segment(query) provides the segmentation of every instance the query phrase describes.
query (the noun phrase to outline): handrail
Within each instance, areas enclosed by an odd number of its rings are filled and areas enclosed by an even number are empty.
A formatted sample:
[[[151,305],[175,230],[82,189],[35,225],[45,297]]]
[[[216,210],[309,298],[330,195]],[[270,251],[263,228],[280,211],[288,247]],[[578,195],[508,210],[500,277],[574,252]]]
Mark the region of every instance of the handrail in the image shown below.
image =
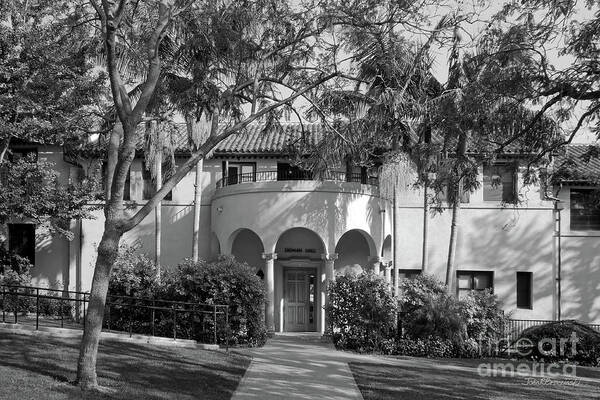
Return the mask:
[[[173,330],[173,339],[177,339],[177,327],[182,318],[177,318],[177,313],[183,313],[191,317],[206,314],[212,315],[211,324],[212,322],[211,333],[213,343],[217,344],[217,330],[223,329],[226,347],[229,348],[230,334],[231,330],[229,326],[229,305],[221,304],[200,303],[155,299],[140,297],[107,294],[105,307],[106,321],[109,331],[111,324],[111,310],[133,309],[132,313],[142,310],[150,310],[150,318],[151,336],[155,336],[155,311],[170,311]],[[18,323],[18,314],[31,312],[35,308],[35,328],[39,329],[41,308],[39,299],[46,299],[59,302],[60,306],[60,315],[51,314],[60,317],[60,328],[64,327],[65,316],[72,318],[77,323],[83,318],[83,325],[85,329],[86,313],[86,305],[89,301],[89,292],[74,291],[33,286],[15,285],[0,285],[1,295],[2,323],[6,323],[6,312],[12,312],[14,317],[14,324]],[[19,298],[35,298],[35,305],[20,302]],[[132,314],[129,313],[129,334],[131,337],[133,323]],[[57,292],[68,295],[64,297],[59,295],[53,296],[46,292]],[[224,317],[224,327],[218,328],[223,325],[218,322],[217,317]],[[78,308],[83,305],[83,314]],[[75,309],[71,308],[71,302],[75,304]],[[149,301],[153,304],[144,304]],[[192,320],[192,330],[194,322]]]
[[[316,175],[309,171],[301,170],[272,170],[268,171],[262,171],[223,176],[216,184],[216,188],[252,182],[287,181],[320,181],[351,182],[371,185],[372,186],[378,186],[379,182],[377,177],[368,176],[362,173],[350,173],[339,171],[326,171]]]

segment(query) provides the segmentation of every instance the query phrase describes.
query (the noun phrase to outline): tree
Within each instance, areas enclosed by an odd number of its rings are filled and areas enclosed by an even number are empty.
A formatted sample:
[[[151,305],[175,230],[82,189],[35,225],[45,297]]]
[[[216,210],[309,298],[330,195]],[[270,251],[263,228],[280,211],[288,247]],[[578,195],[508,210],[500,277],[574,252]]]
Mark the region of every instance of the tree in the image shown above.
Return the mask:
[[[290,5],[282,2],[261,0],[233,3],[169,0],[128,1],[90,0],[95,15],[88,14],[102,44],[117,124],[104,141],[108,142],[104,233],[99,245],[78,365],[78,381],[82,389],[97,388],[96,359],[109,278],[123,234],[138,225],[159,203],[170,190],[205,157],[214,146],[227,137],[241,131],[252,122],[263,120],[267,128],[277,128],[277,122],[283,111],[296,114],[295,100],[301,97],[318,99],[322,86],[331,81],[340,85],[352,78],[336,67],[337,46],[326,46],[324,41],[332,36],[330,26],[342,24],[347,17],[333,13],[324,3]],[[204,127],[204,140],[191,139],[194,144],[190,158],[175,170],[151,199],[132,215],[123,208],[124,184],[138,143],[145,131],[138,126],[155,121],[167,126],[176,107],[187,117],[191,116]],[[127,68],[123,68],[124,60],[128,60]],[[170,100],[155,108],[164,99]]]
[[[88,135],[96,132],[98,112],[101,108],[105,74],[93,72],[93,63],[86,59],[88,41],[86,37],[87,29],[69,24],[70,19],[77,19],[81,10],[67,1],[44,1],[34,2],[13,0],[0,3],[0,165],[6,160],[11,141],[18,140],[46,144],[62,144],[70,140],[85,141]]]
[[[0,195],[0,224],[6,224],[10,219],[32,221],[49,229],[51,233],[59,233],[70,239],[73,235],[69,230],[69,223],[71,219],[77,219],[90,218],[92,209],[88,205],[94,198],[96,191],[96,182],[87,180],[82,183],[73,183],[69,184],[61,183],[52,163],[36,160],[30,157],[21,159],[4,165]]]

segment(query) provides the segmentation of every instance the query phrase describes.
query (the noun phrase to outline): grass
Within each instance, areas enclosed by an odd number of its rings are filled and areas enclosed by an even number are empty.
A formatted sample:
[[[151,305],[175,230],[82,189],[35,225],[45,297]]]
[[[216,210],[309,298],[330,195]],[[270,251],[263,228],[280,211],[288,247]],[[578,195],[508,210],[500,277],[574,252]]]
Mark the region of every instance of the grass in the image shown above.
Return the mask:
[[[577,367],[575,380],[570,380],[577,385],[566,385],[563,378],[550,378],[551,383],[534,382],[524,377],[495,376],[481,377],[476,370],[481,363],[494,362],[505,363],[509,360],[447,360],[409,359],[406,365],[395,365],[375,363],[350,363],[350,368],[365,400],[378,399],[439,399],[443,400],[458,399],[544,399],[598,399],[600,391],[600,370],[591,368]]]
[[[246,357],[211,351],[103,341],[99,349],[97,368],[99,384],[109,389],[106,393],[93,393],[84,395],[73,383],[76,376],[76,364],[78,355],[79,339],[69,339],[22,335],[10,333],[0,333],[0,399],[46,399],[50,400],[67,399],[205,399],[230,399],[250,362]]]

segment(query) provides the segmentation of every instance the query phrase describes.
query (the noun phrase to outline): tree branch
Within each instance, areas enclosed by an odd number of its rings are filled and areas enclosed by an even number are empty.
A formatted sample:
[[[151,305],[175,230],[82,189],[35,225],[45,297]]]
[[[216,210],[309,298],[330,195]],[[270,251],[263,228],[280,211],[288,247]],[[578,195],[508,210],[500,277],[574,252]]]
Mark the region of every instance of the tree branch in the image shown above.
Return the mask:
[[[278,102],[272,104],[262,109],[244,120],[237,123],[217,135],[212,134],[199,148],[175,173],[172,177],[165,182],[160,190],[135,214],[130,218],[122,223],[119,228],[123,232],[127,232],[140,223],[157,205],[196,165],[203,158],[220,142],[226,138],[236,133],[254,121],[283,105],[289,103],[309,91],[331,79],[339,75],[337,73],[333,73],[319,79],[301,90]]]

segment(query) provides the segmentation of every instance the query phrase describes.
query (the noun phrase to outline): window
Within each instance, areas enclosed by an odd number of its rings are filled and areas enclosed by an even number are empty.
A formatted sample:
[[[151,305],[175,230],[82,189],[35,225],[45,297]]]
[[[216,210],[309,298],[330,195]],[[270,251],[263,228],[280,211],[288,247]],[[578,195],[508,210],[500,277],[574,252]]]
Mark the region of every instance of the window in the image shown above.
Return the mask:
[[[516,170],[514,165],[502,164],[496,164],[492,165],[487,165],[483,167],[483,201],[514,202],[516,198]]]
[[[226,179],[228,185],[233,185],[239,183],[256,181],[256,163],[233,163],[224,163],[224,171],[226,167]]]
[[[517,298],[517,308],[521,308],[532,309],[532,272],[516,272],[517,283],[516,292]]]
[[[493,272],[489,271],[457,271],[457,279],[458,283],[457,288],[459,298],[464,298],[471,290],[478,290],[493,289]]]
[[[398,270],[399,278],[400,280],[405,279],[414,279],[423,272],[419,269],[400,269]]]
[[[31,264],[35,264],[35,224],[8,224],[9,246],[9,251],[23,257],[28,259]]]
[[[443,202],[447,201],[447,186],[444,186],[443,190],[441,192],[437,193],[437,200]],[[463,191],[460,200],[460,202],[465,204],[470,202],[470,193],[467,191]]]
[[[151,172],[146,168],[146,164],[142,162],[142,168],[143,190],[143,199],[148,200],[152,198],[155,194],[157,192],[155,183],[151,176]],[[172,191],[169,191],[163,200],[172,201]],[[165,168],[164,165],[162,169],[163,173],[163,183],[166,179],[165,174]]]
[[[590,189],[570,189],[570,230],[600,230],[600,192]]]

